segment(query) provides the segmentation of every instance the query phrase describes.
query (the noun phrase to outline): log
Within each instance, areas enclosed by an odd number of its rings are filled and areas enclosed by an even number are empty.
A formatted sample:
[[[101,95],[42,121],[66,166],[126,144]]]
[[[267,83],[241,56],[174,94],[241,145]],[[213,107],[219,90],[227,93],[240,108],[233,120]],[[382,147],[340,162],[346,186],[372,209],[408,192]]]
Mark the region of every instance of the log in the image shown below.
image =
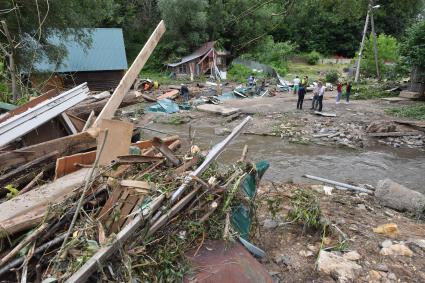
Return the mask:
[[[58,157],[76,153],[87,150],[96,146],[96,140],[93,136],[86,132],[64,137],[30,146],[0,154],[0,161],[1,159],[0,170],[4,170],[8,168],[17,166],[26,162],[28,162],[46,155],[54,151],[58,151]],[[33,152],[31,153],[23,153],[21,152]]]
[[[44,171],[42,171],[37,175],[35,175],[37,176],[21,190],[20,189],[19,194],[23,194],[31,190],[36,183],[43,177]]]
[[[109,119],[113,118],[115,112],[120,105],[125,95],[129,90],[141,71],[145,64],[148,59],[154,50],[157,44],[165,32],[165,26],[164,21],[161,21],[156,28],[126,73],[105,106],[100,113],[96,120],[94,124],[95,127],[99,125],[102,119]]]

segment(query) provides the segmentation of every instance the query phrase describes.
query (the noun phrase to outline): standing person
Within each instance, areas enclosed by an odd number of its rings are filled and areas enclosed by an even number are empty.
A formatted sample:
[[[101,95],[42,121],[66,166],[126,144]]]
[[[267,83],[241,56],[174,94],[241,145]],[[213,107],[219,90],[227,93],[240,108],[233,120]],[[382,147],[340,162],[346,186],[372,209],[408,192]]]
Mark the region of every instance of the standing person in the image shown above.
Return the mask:
[[[351,92],[351,86],[350,82],[347,82],[346,87],[346,104],[349,104],[349,100]]]
[[[248,79],[248,86],[251,87],[255,85],[256,83],[256,81],[254,75],[255,74],[251,74]]]
[[[294,94],[297,94],[299,89],[300,84],[300,80],[298,76],[298,74],[293,81],[294,87],[293,86]]]
[[[185,102],[188,102],[189,98],[189,90],[186,85],[182,84],[181,85],[180,94],[182,95]]]
[[[303,101],[305,96],[306,90],[305,85],[301,84],[300,83],[298,90],[298,94],[297,109],[303,110],[302,109]]]
[[[316,110],[318,103],[318,98],[319,88],[318,84],[316,84],[313,90],[313,94],[312,105],[311,110]]]
[[[342,95],[342,83],[340,82],[338,82],[337,87],[337,93],[336,100],[336,104],[339,104],[340,103],[340,99]]]
[[[318,111],[321,112],[322,112],[323,103],[323,99],[325,91],[325,87],[321,81],[319,81],[318,84],[318,100],[317,98],[318,104]]]

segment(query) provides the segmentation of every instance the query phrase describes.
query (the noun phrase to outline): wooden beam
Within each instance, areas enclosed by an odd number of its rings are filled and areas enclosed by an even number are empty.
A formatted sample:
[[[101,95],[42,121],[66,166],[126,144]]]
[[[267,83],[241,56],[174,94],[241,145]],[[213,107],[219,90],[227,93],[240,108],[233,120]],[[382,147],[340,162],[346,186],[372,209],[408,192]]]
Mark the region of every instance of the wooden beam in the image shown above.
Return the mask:
[[[54,151],[58,151],[58,156],[63,156],[69,154],[74,154],[82,151],[87,150],[96,146],[96,140],[93,136],[86,132],[85,132],[74,135],[68,136],[23,148],[0,154],[0,160],[3,160],[0,164],[0,171],[8,168],[17,166],[23,163],[31,161],[35,159],[46,155]],[[23,154],[22,152],[33,152]]]
[[[160,138],[154,137],[152,141],[153,141],[153,146],[159,151],[175,166],[181,165],[180,164],[181,162],[180,161],[174,154],[172,150],[168,147],[166,143],[163,142]]]
[[[120,164],[126,164],[143,163],[147,163],[159,161],[163,159],[162,157],[149,156],[139,155],[126,155],[124,156],[118,156],[117,158],[117,162]]]
[[[69,134],[77,134],[78,132],[74,125],[67,114],[64,111],[61,115],[62,118],[65,123],[67,128],[70,132]]]
[[[157,44],[165,31],[165,25],[163,21],[161,21],[156,28],[136,58],[133,63],[124,76],[121,80],[118,86],[101,112],[97,118],[94,124],[95,127],[99,125],[102,119],[111,119],[116,111],[120,105],[125,95],[129,90],[150,56],[154,50]]]
[[[91,126],[95,120],[95,114],[94,110],[92,110],[89,115],[89,116],[86,121],[86,122],[83,127],[82,131],[86,131],[87,129],[91,127]]]

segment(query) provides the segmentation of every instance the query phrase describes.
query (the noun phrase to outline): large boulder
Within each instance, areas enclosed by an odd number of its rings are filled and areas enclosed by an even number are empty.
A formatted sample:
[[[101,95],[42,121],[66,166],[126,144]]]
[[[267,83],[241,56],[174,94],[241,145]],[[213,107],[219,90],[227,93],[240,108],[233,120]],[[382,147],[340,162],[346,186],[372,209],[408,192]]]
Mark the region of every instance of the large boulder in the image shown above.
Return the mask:
[[[385,179],[378,182],[377,187],[375,191],[375,195],[380,202],[385,206],[400,211],[408,211],[416,213],[423,213],[425,206],[425,195],[422,194],[416,191],[411,190],[389,179]]]

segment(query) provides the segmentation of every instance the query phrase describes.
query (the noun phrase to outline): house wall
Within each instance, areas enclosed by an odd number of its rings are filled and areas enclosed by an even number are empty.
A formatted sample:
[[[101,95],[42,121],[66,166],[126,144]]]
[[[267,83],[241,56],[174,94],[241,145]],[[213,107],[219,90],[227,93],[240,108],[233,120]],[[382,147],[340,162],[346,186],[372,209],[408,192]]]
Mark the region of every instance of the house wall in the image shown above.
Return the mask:
[[[116,71],[107,71],[85,72],[80,72],[64,74],[63,76],[64,80],[64,86],[67,88],[71,88],[87,81],[88,88],[91,90],[101,91],[113,89],[117,87],[125,72],[124,70],[118,70]]]

